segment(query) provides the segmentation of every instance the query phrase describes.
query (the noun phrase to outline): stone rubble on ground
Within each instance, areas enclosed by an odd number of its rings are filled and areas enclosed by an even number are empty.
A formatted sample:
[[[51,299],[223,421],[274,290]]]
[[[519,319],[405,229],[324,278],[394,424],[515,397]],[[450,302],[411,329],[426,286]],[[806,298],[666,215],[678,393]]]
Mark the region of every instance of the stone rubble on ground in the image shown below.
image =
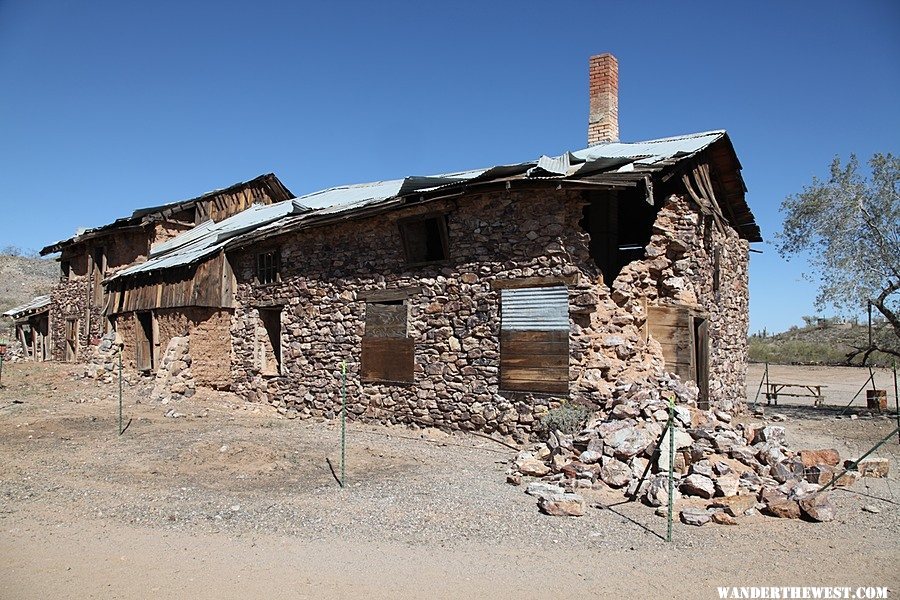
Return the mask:
[[[119,353],[122,341],[114,331],[102,336],[98,344],[91,346],[88,362],[85,368],[84,377],[97,380],[102,383],[113,383],[118,381]],[[134,375],[125,369],[122,377],[130,382]]]
[[[687,502],[680,514],[681,522],[699,526],[711,522],[724,525],[737,525],[744,517],[761,513],[771,516],[824,522],[835,519],[835,509],[827,492],[818,491],[841,472],[839,451],[832,449],[791,451],[787,446],[784,427],[720,410],[704,410],[697,407],[697,387],[666,373],[659,373],[648,382],[618,384],[611,398],[576,435],[549,431],[546,441],[517,454],[507,480],[518,485],[525,480],[527,494],[537,497],[540,510],[551,515],[583,515],[584,498],[577,494],[578,490],[615,488],[629,496],[636,495],[647,505],[665,508],[668,502],[669,435],[662,441],[659,456],[654,462],[654,447],[668,419],[668,397],[675,398],[674,469],[674,502]],[[885,477],[887,473],[887,460],[877,459],[860,463],[859,472],[850,471],[835,481],[837,487],[852,485],[859,476]],[[639,479],[652,460],[650,471],[638,490]]]
[[[173,400],[178,400],[191,397],[195,394],[196,386],[191,370],[192,358],[190,352],[188,336],[175,336],[170,339],[156,374],[151,399],[165,404]]]

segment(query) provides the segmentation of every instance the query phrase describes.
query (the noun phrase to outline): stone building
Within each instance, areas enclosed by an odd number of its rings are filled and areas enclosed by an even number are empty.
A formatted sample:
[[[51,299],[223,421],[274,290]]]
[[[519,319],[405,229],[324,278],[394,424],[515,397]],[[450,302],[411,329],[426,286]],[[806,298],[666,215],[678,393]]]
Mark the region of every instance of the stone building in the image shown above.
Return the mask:
[[[108,286],[128,355],[140,356],[149,323],[164,314],[182,335],[170,337],[157,377],[181,390],[211,383],[298,416],[330,415],[339,407],[341,364],[347,363],[350,412],[363,418],[521,435],[530,433],[540,415],[563,401],[595,405],[608,402],[617,386],[648,378],[663,368],[696,385],[700,402],[729,409],[743,399],[747,354],[749,244],[762,238],[746,202],[740,164],[726,132],[715,131],[633,143],[618,142],[617,65],[612,55],[600,55],[591,59],[588,148],[526,162],[456,173],[333,188],[272,206],[253,217],[236,216],[219,223],[215,232],[198,228],[178,237],[148,261],[113,277]],[[195,371],[199,361],[207,364],[202,382]]]
[[[82,231],[70,238],[50,245],[41,250],[41,256],[60,252],[60,283],[50,292],[49,326],[51,343],[50,354],[53,360],[74,362],[87,360],[91,355],[91,349],[103,334],[111,330],[112,325],[106,315],[108,297],[102,284],[106,277],[126,267],[146,260],[154,248],[208,220],[221,220],[257,204],[269,204],[294,197],[273,174],[268,174],[187,200],[137,210],[129,217],[118,219],[110,224]]]

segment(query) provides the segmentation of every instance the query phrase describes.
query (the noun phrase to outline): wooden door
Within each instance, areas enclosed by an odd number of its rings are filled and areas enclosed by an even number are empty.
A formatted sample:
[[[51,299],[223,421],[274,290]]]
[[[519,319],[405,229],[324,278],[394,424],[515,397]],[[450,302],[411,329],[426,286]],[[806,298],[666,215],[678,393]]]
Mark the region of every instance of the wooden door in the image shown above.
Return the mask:
[[[704,409],[709,409],[709,352],[708,329],[708,320],[704,318],[694,317],[694,337],[696,357],[695,361],[696,367],[696,382],[699,388],[698,403],[699,408]]]
[[[672,305],[662,305],[648,307],[648,327],[649,333],[661,346],[666,370],[677,375],[684,381],[694,380],[696,376],[695,365],[695,356],[690,311],[687,307]]]
[[[66,320],[65,333],[65,360],[68,362],[73,362],[77,360],[78,339],[78,319],[74,318],[70,318]]]
[[[674,305],[649,306],[647,326],[649,333],[661,346],[666,369],[680,377],[682,381],[694,381],[699,388],[698,405],[702,408],[709,408],[709,356],[708,321],[705,317],[696,315],[689,307]]]
[[[39,343],[39,354],[36,355],[36,360],[43,361],[50,360],[50,347],[49,316],[45,315],[38,318],[36,324],[37,336]]]
[[[154,356],[155,342],[155,331],[153,315],[149,312],[139,312],[135,314],[137,319],[136,336],[136,368],[140,371],[153,371],[155,364]]]

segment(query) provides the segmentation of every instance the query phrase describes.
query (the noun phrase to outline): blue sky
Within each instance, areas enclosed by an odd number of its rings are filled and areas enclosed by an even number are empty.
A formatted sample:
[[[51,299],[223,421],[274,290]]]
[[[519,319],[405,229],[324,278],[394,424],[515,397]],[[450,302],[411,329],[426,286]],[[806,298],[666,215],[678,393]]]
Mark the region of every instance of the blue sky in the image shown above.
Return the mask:
[[[34,249],[72,234],[78,226],[98,226],[142,207],[186,198],[273,170],[296,195],[338,184],[432,173],[524,160],[585,146],[587,116],[587,59],[591,54],[613,51],[620,65],[620,134],[627,141],[721,128],[728,129],[743,165],[751,204],[768,242],[780,225],[778,207],[784,196],[800,190],[815,175],[825,176],[831,157],[900,150],[900,2],[580,2],[565,4],[521,1],[508,3],[278,2],[82,2],[0,0],[0,244]],[[751,258],[751,329],[783,330],[813,311],[814,286],[801,279],[803,264],[784,262],[767,242]]]

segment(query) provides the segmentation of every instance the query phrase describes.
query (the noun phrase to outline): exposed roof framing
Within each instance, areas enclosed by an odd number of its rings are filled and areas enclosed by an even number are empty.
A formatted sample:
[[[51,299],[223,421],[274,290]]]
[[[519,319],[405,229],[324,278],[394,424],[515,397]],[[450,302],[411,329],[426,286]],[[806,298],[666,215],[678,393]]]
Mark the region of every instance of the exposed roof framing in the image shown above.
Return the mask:
[[[745,189],[738,160],[726,132],[712,131],[689,135],[635,143],[609,143],[553,157],[543,156],[535,161],[453,173],[334,187],[280,203],[245,211],[215,224],[201,225],[154,249],[149,260],[119,272],[112,279],[192,264],[220,251],[244,247],[257,241],[289,232],[344,220],[355,220],[423,202],[498,189],[516,189],[550,187],[560,189],[617,189],[642,186],[651,202],[654,177],[662,180],[704,161],[712,164],[716,176],[717,193],[725,206],[723,217],[745,238],[752,242],[761,241],[758,228],[744,199]]]
[[[149,207],[135,210],[131,216],[118,219],[111,223],[86,230],[72,237],[47,246],[40,251],[41,256],[61,251],[66,247],[108,234],[113,230],[117,232],[139,229],[152,222],[167,220],[173,215],[191,208],[202,201],[218,195],[229,194],[244,188],[255,187],[264,189],[273,202],[288,200],[294,197],[293,193],[272,173],[268,173],[247,181],[239,182],[225,188],[213,190],[196,197],[153,207]]]

